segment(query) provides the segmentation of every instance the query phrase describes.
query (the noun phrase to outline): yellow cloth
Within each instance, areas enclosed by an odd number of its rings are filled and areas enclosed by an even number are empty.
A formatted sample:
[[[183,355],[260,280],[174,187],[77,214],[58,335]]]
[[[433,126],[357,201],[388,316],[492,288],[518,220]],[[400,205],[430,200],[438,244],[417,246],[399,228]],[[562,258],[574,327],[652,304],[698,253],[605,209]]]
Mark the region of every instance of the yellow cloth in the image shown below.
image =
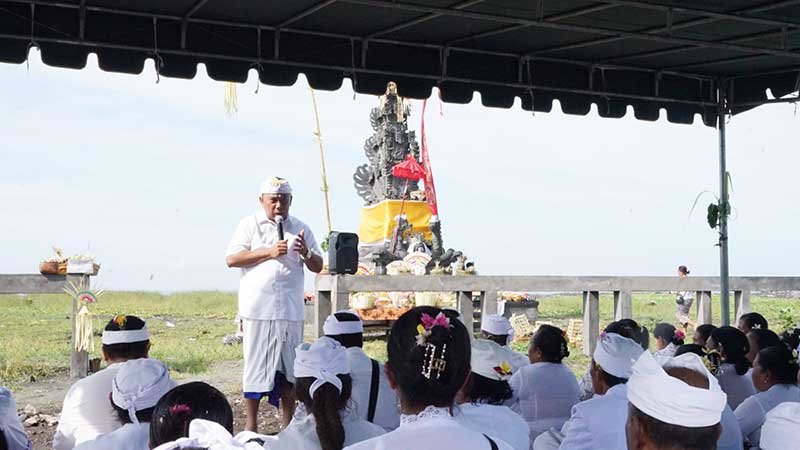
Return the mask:
[[[400,214],[402,200],[386,200],[377,204],[362,208],[361,221],[359,231],[359,239],[361,243],[370,244],[382,242],[385,238],[390,238],[393,229],[396,224],[395,217]],[[427,203],[420,201],[406,201],[403,207],[403,212],[407,217],[409,222],[413,227],[412,232],[418,233],[424,233],[426,239],[431,239],[431,234],[429,228],[431,213]]]

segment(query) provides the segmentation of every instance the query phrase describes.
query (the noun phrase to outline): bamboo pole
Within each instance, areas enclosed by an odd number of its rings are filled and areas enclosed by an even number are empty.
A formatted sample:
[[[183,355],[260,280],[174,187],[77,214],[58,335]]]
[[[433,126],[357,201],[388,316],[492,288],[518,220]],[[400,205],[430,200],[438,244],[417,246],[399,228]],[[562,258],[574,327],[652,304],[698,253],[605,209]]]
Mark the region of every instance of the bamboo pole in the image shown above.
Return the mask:
[[[328,234],[330,234],[332,229],[330,214],[329,197],[328,193],[329,189],[327,182],[326,169],[324,155],[322,138],[319,118],[317,105],[315,97],[315,92],[313,88],[308,88],[310,89],[316,124],[316,129],[314,133],[318,143],[320,156],[322,183],[322,190],[324,194],[326,217],[326,219]]]

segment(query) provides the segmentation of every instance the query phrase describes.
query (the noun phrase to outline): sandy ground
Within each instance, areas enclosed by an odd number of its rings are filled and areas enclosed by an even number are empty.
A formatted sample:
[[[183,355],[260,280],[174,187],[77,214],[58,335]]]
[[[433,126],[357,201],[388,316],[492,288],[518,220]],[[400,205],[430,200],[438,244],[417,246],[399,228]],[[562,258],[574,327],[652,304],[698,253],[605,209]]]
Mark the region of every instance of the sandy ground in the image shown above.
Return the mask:
[[[15,389],[13,393],[19,409],[23,409],[27,405],[32,405],[40,414],[59,415],[64,396],[71,385],[71,381],[65,377],[30,382]],[[237,432],[243,429],[245,421],[245,416],[241,396],[241,384],[242,360],[224,362],[216,364],[206,374],[181,379],[177,382],[182,383],[193,381],[203,381],[216,387],[227,395],[234,412],[234,427]],[[44,450],[51,449],[52,439],[56,426],[39,425],[25,428],[33,444],[33,450]],[[259,414],[259,431],[266,434],[277,433],[280,429],[280,422],[278,412],[274,407],[264,402]]]

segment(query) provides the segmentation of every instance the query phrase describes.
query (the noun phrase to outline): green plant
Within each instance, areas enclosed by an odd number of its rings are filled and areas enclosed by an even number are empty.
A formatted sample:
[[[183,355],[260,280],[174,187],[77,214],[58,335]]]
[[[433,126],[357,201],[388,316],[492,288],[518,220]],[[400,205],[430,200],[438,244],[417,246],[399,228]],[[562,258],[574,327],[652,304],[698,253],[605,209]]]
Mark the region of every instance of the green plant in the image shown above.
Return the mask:
[[[788,307],[783,307],[778,312],[778,317],[780,325],[783,330],[788,330],[790,331],[795,328],[795,321],[792,314],[792,309]]]

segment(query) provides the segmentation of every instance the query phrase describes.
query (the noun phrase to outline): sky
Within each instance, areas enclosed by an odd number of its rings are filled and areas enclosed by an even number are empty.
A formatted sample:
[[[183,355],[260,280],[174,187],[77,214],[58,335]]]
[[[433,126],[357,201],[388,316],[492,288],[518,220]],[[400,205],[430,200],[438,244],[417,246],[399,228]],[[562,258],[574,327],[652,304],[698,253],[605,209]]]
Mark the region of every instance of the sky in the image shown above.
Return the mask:
[[[76,71],[45,66],[34,49],[29,66],[1,64],[0,143],[0,273],[34,273],[56,245],[68,253],[94,253],[103,266],[95,284],[105,289],[172,292],[190,290],[237,290],[238,271],[225,267],[224,251],[238,221],[256,209],[259,182],[275,174],[291,180],[295,194],[291,213],[309,224],[320,240],[326,231],[318,149],[310,93],[303,76],[291,87],[258,86],[254,71],[246,84],[237,86],[239,112],[229,117],[224,107],[224,84],[210,79],[201,65],[194,80],[161,78],[158,84],[151,60],[139,76],[102,72],[92,54],[85,70]],[[690,216],[694,200],[702,191],[718,192],[718,134],[696,118],[694,125],[669,124],[664,111],[657,122],[636,121],[631,110],[623,119],[602,119],[593,111],[586,117],[561,114],[557,101],[551,113],[530,114],[517,103],[510,110],[485,108],[477,92],[469,105],[441,104],[435,96],[427,108],[426,127],[446,247],[458,248],[475,261],[479,273],[489,275],[674,275],[678,264],[686,264],[694,275],[718,276],[719,259],[715,233],[706,223],[705,209],[714,196],[705,193]],[[800,123],[792,104],[767,105],[732,118],[728,125],[728,166],[732,176],[734,213],[730,225],[730,266],[732,275],[796,275],[800,241],[795,234],[800,215],[796,132]],[[316,91],[327,167],[333,230],[357,232],[362,202],[353,188],[352,173],[365,159],[362,143],[370,136],[369,112],[379,98],[353,93],[348,79],[337,92]],[[421,101],[413,101],[410,128],[419,130]]]

